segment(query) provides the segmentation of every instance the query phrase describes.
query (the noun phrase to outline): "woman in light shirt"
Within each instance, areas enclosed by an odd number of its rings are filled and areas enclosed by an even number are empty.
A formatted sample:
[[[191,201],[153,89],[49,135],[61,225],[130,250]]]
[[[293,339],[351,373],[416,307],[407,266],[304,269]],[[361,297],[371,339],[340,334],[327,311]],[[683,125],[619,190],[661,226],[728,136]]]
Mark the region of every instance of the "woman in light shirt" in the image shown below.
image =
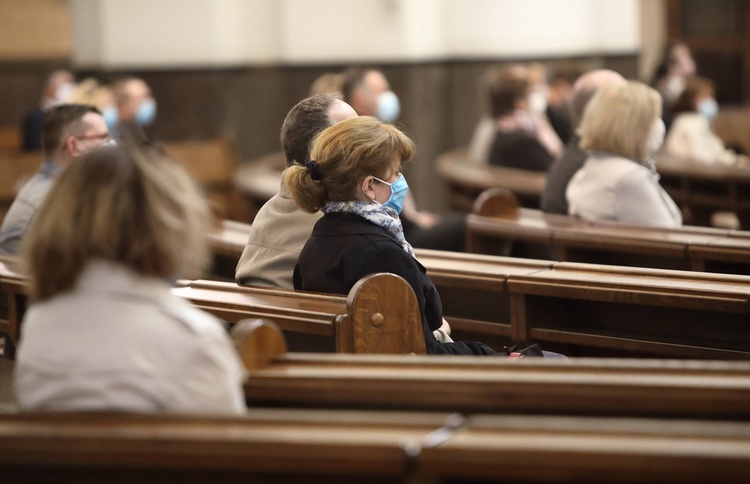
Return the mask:
[[[33,303],[25,316],[15,372],[16,395],[21,408],[30,410],[159,412],[217,414],[242,414],[245,408],[242,387],[244,373],[240,361],[221,322],[170,293],[171,282],[180,276],[197,276],[209,260],[210,255],[204,233],[210,220],[207,206],[187,174],[171,160],[150,147],[130,148],[107,146],[93,150],[75,161],[61,174],[38,212],[23,249],[23,261],[30,276]]]
[[[661,117],[661,102],[658,92],[640,82],[630,82],[607,86],[600,89],[586,108],[580,127],[581,147],[589,153],[588,159],[571,180],[566,191],[570,214],[588,220],[609,220],[634,224],[667,227],[681,226],[682,220],[680,210],[659,184],[653,163],[653,155],[660,149],[664,139],[665,127]]]

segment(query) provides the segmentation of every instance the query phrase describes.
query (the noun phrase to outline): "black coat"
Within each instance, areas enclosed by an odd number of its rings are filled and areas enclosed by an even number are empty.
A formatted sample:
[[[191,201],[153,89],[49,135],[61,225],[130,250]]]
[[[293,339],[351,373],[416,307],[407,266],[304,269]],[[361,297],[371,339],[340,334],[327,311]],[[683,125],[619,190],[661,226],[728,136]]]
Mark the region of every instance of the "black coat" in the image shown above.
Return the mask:
[[[522,131],[514,131],[504,132],[498,131],[495,137],[490,153],[489,164],[530,171],[539,171],[546,172],[554,160],[554,158],[534,136]]]
[[[481,343],[462,342],[450,343],[439,343],[431,333],[442,325],[442,306],[438,292],[426,273],[426,269],[415,259],[405,252],[396,239],[387,231],[357,215],[349,213],[333,213],[324,215],[316,224],[310,238],[303,248],[294,271],[293,280],[295,289],[346,295],[357,281],[369,274],[387,272],[399,275],[409,283],[417,296],[428,354],[496,354],[491,348]]]

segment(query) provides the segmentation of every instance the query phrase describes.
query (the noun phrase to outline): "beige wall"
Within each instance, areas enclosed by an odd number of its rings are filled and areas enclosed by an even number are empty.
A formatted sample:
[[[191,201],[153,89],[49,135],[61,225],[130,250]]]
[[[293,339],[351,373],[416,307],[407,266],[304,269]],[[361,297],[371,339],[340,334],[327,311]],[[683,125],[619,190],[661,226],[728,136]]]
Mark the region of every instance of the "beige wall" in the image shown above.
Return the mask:
[[[649,82],[661,59],[662,51],[667,40],[667,0],[641,0],[640,18],[641,32],[641,51],[639,61],[639,78],[644,81]]]
[[[0,61],[65,59],[69,59],[72,52],[72,42],[70,17],[67,2],[63,0],[0,0]]]

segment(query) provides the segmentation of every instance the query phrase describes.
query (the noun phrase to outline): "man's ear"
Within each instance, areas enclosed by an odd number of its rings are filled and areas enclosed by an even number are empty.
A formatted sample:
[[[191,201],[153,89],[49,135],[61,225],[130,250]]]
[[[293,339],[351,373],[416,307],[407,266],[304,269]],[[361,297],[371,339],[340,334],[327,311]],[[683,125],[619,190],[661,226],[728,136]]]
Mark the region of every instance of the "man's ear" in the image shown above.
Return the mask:
[[[68,156],[73,156],[77,154],[77,139],[73,136],[68,136],[63,143],[62,148]]]

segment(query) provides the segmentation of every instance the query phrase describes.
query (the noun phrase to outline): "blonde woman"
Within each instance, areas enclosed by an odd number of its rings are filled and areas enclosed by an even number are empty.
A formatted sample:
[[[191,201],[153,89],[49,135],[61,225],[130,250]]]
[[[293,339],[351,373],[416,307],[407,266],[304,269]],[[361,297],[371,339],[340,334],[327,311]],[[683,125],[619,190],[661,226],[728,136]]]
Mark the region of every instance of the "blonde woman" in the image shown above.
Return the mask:
[[[173,162],[151,148],[132,149],[110,146],[96,149],[73,162],[59,178],[40,209],[24,247],[23,260],[30,275],[33,301],[23,321],[24,333],[17,356],[15,387],[21,408],[36,410],[104,410],[144,412],[239,414],[244,411],[241,364],[220,321],[170,294],[170,283],[179,276],[196,276],[209,260],[209,250],[203,234],[209,219],[207,207],[188,176]]]
[[[600,89],[586,108],[580,127],[581,147],[588,152],[588,157],[582,168],[574,175],[566,190],[569,214],[588,220],[606,220],[653,226],[673,227],[682,225],[681,213],[674,202],[658,183],[658,177],[653,166],[653,156],[663,144],[665,129],[661,116],[661,102],[659,94],[653,89],[641,83],[631,82],[610,85]]]
[[[403,277],[415,292],[422,317],[424,333],[428,354],[497,354],[483,343],[439,342],[432,333],[439,329],[449,330],[442,317],[442,307],[438,293],[404,236],[399,215],[409,186],[401,173],[401,165],[414,157],[415,144],[393,125],[380,122],[372,117],[364,116],[340,122],[320,133],[313,142],[310,153],[310,161],[304,166],[294,165],[285,171],[285,181],[297,206],[310,214],[321,210],[325,214],[315,225],[311,236],[301,252],[293,275],[294,287],[298,289],[339,294],[346,294],[357,281],[366,275],[379,272],[391,272]]]

